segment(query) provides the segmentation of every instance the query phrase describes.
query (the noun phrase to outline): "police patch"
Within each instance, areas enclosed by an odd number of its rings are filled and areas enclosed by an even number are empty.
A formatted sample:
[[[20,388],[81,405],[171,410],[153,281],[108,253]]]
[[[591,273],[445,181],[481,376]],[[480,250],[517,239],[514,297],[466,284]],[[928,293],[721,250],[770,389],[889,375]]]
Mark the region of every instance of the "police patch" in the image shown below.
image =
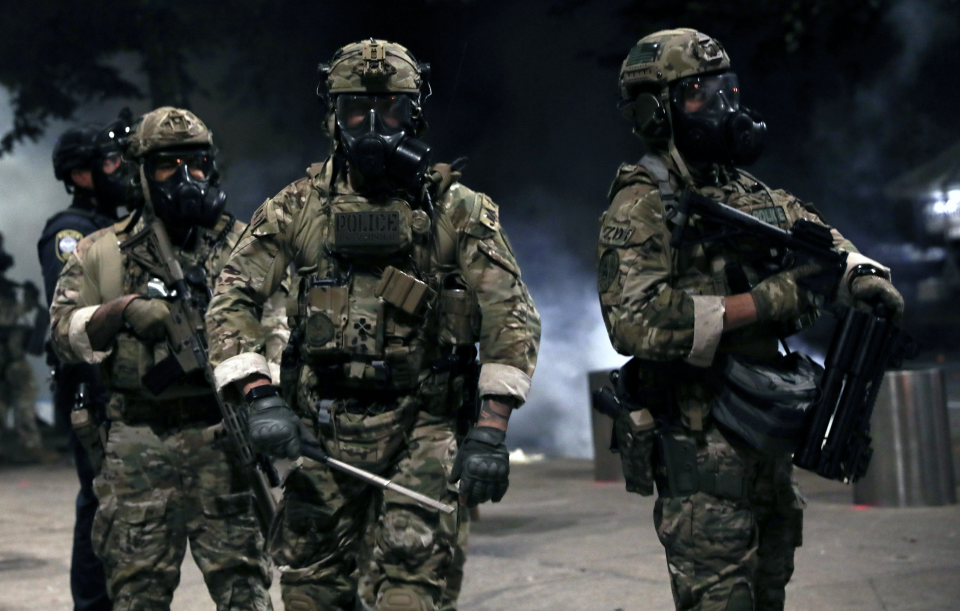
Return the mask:
[[[379,246],[397,246],[401,245],[400,226],[400,216],[398,211],[363,211],[357,212],[335,213],[335,242],[338,247]]]
[[[778,206],[772,206],[753,210],[752,209],[751,215],[767,224],[785,227],[787,223],[787,217],[782,207]]]
[[[57,259],[65,263],[69,257],[76,249],[78,242],[83,238],[83,234],[78,231],[70,229],[59,231],[55,237]]]
[[[618,276],[620,260],[617,251],[613,249],[608,249],[601,257],[598,267],[598,286],[599,292],[604,293],[610,288]]]

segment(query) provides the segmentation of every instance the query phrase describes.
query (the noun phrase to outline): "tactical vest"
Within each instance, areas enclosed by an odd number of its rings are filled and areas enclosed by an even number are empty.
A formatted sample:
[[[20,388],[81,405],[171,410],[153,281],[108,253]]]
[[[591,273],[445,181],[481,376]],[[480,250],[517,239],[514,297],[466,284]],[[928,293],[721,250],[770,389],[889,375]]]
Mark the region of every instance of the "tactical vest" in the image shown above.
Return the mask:
[[[314,187],[298,218],[294,241],[295,265],[301,281],[286,308],[293,333],[291,344],[298,349],[301,361],[314,369],[327,397],[337,396],[337,391],[381,390],[405,393],[413,390],[454,355],[458,346],[472,346],[478,339],[479,309],[475,295],[469,290],[457,269],[458,235],[442,211],[431,215],[420,206],[398,197],[367,198],[355,193],[339,193],[330,162],[310,168]],[[456,177],[446,165],[434,167],[436,182],[431,194],[438,203]]]
[[[126,329],[122,328],[116,337],[114,352],[106,359],[101,367],[103,383],[112,390],[149,399],[167,399],[211,394],[211,389],[201,372],[185,377],[156,397],[143,386],[142,378],[157,364],[170,355],[168,343],[163,340],[148,344]],[[159,263],[144,243],[131,245],[127,242],[141,226],[129,227],[129,218],[114,225],[115,239],[109,235],[95,242],[91,249],[97,247],[96,257],[102,304],[121,296],[129,294],[151,295],[150,283],[161,281],[150,269]],[[188,251],[179,251],[178,258],[186,280],[191,287],[195,307],[205,312],[221,267],[221,260],[225,255],[224,250],[230,248],[227,238],[235,223],[234,216],[225,214],[213,229],[197,228],[195,247]],[[205,327],[198,329],[205,338]]]

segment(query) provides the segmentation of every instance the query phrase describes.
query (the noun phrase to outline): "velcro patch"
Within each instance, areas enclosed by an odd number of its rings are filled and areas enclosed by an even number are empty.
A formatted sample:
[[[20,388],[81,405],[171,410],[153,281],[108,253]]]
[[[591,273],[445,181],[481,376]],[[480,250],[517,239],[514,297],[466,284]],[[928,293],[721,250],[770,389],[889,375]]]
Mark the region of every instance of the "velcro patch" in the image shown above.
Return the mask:
[[[634,233],[634,228],[628,225],[609,224],[602,227],[600,240],[602,244],[612,246],[623,246],[627,244]]]
[[[76,249],[78,242],[83,238],[83,234],[78,231],[70,229],[66,229],[57,233],[55,238],[57,258],[64,263]]]
[[[400,229],[400,215],[398,211],[362,211],[360,212],[344,212],[335,214],[335,242],[338,247],[377,246],[400,246],[401,242]]]

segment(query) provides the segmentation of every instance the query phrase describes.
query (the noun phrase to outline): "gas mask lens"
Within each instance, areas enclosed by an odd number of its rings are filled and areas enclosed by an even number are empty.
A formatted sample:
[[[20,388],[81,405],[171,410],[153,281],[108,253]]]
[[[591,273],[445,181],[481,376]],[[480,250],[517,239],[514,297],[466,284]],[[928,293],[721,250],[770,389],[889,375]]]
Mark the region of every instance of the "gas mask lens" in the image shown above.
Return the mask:
[[[705,111],[721,113],[739,109],[739,86],[736,74],[731,72],[721,74],[704,76],[698,75],[685,78],[678,81],[673,87],[672,98],[674,107],[687,114],[694,114]]]
[[[337,97],[336,106],[336,114],[342,128],[353,129],[361,126],[372,109],[383,123],[385,127],[393,129],[408,128],[412,126],[413,101],[405,95],[382,95],[378,96],[341,94]]]
[[[114,153],[103,158],[102,168],[103,174],[108,175],[108,176],[113,174],[120,168],[122,161],[120,153]]]
[[[147,173],[155,182],[165,182],[175,175],[180,167],[184,167],[191,178],[195,180],[206,181],[210,175],[213,161],[212,156],[205,152],[167,152],[154,154],[148,161]]]

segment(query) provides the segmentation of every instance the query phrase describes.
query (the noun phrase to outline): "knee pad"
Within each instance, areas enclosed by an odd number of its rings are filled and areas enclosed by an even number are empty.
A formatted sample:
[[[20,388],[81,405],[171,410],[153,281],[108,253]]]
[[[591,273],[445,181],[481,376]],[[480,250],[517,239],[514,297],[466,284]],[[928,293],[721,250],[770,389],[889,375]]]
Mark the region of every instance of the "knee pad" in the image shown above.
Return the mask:
[[[753,601],[749,586],[743,583],[738,583],[732,589],[726,606],[724,611],[754,611]]]
[[[379,594],[376,607],[377,611],[436,611],[436,607],[433,601],[424,597],[422,594],[412,589],[400,587],[393,587],[382,590]]]

